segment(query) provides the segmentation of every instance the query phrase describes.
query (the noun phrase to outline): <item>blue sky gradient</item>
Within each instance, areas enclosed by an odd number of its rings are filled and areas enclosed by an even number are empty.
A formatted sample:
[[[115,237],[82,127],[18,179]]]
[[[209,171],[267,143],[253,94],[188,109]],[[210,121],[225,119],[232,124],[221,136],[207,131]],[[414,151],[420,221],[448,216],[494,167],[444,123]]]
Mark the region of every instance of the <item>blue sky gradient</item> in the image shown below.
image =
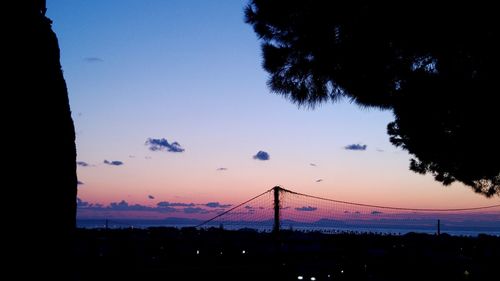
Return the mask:
[[[79,187],[79,196],[84,201],[104,205],[125,200],[131,204],[155,205],[159,201],[218,202],[234,204],[279,184],[293,190],[353,201],[415,207],[446,207],[490,204],[494,201],[475,194],[460,184],[443,187],[429,176],[416,175],[408,170],[409,155],[389,144],[385,126],[393,119],[392,112],[362,109],[346,101],[325,104],[313,110],[298,107],[285,99],[270,92],[266,85],[267,75],[263,69],[259,42],[251,27],[243,22],[243,11],[246,1],[193,1],[127,0],[121,1],[75,0],[71,1],[49,0],[47,15],[54,21],[53,27],[58,36],[61,50],[61,61],[67,83],[77,134],[78,161],[87,165],[78,165],[79,180],[86,183]],[[148,139],[167,139],[170,146],[175,141],[185,150],[180,153],[169,153],[168,149],[150,150],[145,143]],[[269,161],[256,161],[252,158],[259,150],[271,154]],[[345,150],[352,144],[366,145],[365,149]],[[102,164],[105,159],[122,162],[120,166]]]

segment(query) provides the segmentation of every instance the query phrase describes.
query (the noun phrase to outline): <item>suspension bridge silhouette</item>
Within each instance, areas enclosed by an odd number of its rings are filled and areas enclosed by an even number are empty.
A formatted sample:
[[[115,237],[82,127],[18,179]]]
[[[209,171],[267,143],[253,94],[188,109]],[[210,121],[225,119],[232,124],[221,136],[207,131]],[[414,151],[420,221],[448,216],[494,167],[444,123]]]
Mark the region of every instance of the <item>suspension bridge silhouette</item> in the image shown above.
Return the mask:
[[[394,233],[421,232],[440,234],[441,230],[458,234],[486,233],[500,235],[500,204],[486,206],[466,208],[448,208],[444,209],[430,208],[410,208],[375,205],[344,201],[296,192],[279,186],[276,186],[215,216],[196,225],[197,228],[210,227],[223,227],[227,229],[239,229],[248,228],[257,230],[278,232],[284,229],[290,229],[331,233],[346,232],[365,232]]]
[[[97,227],[122,228],[136,227],[141,228],[154,226],[194,227],[199,229],[212,228],[223,228],[227,230],[235,230],[250,229],[262,232],[276,232],[290,230],[329,233],[360,233],[405,234],[411,232],[434,234],[439,234],[443,232],[456,235],[476,235],[481,233],[500,236],[500,204],[486,206],[463,208],[413,208],[377,205],[345,201],[296,192],[278,185],[228,209],[219,209],[217,214],[211,217],[206,217],[214,213],[213,209],[200,212],[207,220],[174,218],[151,222],[145,221],[112,219],[97,223]]]

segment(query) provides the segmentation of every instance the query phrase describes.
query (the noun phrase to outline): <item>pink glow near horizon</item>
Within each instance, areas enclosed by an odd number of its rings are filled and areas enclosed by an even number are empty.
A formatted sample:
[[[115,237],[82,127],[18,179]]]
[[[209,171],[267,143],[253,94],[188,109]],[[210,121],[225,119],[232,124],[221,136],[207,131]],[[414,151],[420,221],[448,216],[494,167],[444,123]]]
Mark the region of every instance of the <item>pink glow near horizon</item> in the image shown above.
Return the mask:
[[[343,221],[372,222],[382,223],[386,221],[390,223],[396,221],[405,224],[409,221],[445,219],[448,223],[469,221],[482,222],[500,222],[500,206],[487,209],[459,211],[429,211],[407,210],[396,210],[370,206],[357,206],[351,204],[327,201],[295,195],[285,194],[281,199],[281,219],[302,222],[313,222],[324,219]],[[218,202],[204,203],[191,203],[169,202],[164,201],[156,206],[127,204],[123,202],[114,204],[110,206],[102,206],[84,205],[79,210],[79,219],[105,218],[110,219],[126,218],[147,219],[162,219],[173,217],[206,220],[214,217],[236,206]],[[272,192],[269,192],[254,200],[237,208],[222,217],[218,220],[225,221],[267,221],[272,220],[274,213]]]

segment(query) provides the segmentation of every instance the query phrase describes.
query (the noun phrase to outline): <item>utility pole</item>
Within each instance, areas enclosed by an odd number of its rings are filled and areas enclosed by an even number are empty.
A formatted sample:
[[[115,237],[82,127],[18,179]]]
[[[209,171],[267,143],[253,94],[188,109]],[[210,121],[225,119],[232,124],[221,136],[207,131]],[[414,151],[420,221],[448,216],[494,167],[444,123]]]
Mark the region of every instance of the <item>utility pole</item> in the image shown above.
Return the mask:
[[[276,186],[273,188],[274,196],[274,221],[273,232],[276,234],[278,234],[280,230],[280,196],[281,188],[280,186]]]

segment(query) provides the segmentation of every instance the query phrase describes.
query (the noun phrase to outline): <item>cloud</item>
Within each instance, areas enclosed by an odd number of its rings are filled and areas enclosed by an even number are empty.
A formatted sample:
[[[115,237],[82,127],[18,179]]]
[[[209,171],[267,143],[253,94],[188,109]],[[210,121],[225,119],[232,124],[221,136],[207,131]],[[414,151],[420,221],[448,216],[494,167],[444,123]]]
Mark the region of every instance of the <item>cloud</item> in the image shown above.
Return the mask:
[[[376,151],[379,152],[384,152],[384,150],[379,148],[377,148]]]
[[[209,213],[209,211],[205,209],[197,207],[188,207],[183,209],[184,213],[189,214],[204,214]]]
[[[113,202],[107,207],[113,210],[128,211],[150,211],[154,208],[151,207],[138,204],[130,205],[124,200],[123,200],[119,202]]]
[[[103,163],[109,165],[116,166],[120,166],[124,164],[122,161],[118,161],[116,160],[112,161],[104,160]]]
[[[180,153],[185,151],[178,142],[174,142],[170,143],[165,138],[157,139],[152,138],[148,138],[144,144],[150,147],[148,148],[152,151],[161,151],[165,150],[169,152]]]
[[[77,207],[86,207],[90,205],[88,202],[84,201],[81,199],[77,197]]]
[[[156,208],[138,204],[134,204],[132,205],[125,201],[124,199],[119,202],[111,202],[108,206],[104,206],[101,204],[94,204],[84,201],[77,197],[77,206],[79,209],[83,209],[97,211],[157,211]]]
[[[97,57],[86,57],[83,59],[85,62],[92,63],[100,63],[105,61],[101,58]]]
[[[75,163],[79,166],[86,167],[91,166],[89,164],[83,161],[78,161]]]
[[[314,163],[310,163],[309,165],[315,167],[316,167],[318,166]]]
[[[315,181],[318,182],[318,183],[323,181],[323,179],[319,179]]]
[[[152,199],[151,200],[156,198],[152,195],[148,195],[148,199]]]
[[[247,205],[243,208],[248,209],[253,209],[255,208],[249,205]]]
[[[348,150],[363,151],[367,149],[367,145],[355,144],[352,144],[345,146],[344,149]]]
[[[216,169],[218,171],[224,171],[228,170],[228,169],[224,167],[221,167]]]
[[[84,183],[84,182],[77,180],[77,185],[83,185]]]
[[[203,205],[206,206],[210,208],[227,208],[233,205],[229,204],[221,204],[218,202],[210,202]]]
[[[127,157],[131,158],[135,158],[135,155],[130,155]]]
[[[182,203],[174,202],[160,201],[162,202],[158,202],[157,205],[159,207],[191,207],[196,205],[193,203]]]
[[[179,210],[173,207],[166,206],[168,207],[157,207],[156,210],[162,213],[168,213],[179,212]]]
[[[95,203],[97,204],[90,203],[81,199],[77,197],[77,208],[82,209],[100,210],[105,210],[107,209],[103,208],[102,204]]]
[[[374,215],[378,215],[383,213],[379,211],[378,211],[372,211],[371,214]]]
[[[311,211],[316,211],[317,209],[316,207],[306,206],[302,206],[304,207],[296,208],[295,209],[295,210],[300,211],[310,212]]]
[[[253,156],[253,159],[264,161],[268,160],[270,159],[270,155],[267,152],[263,151],[258,151],[256,155]]]
[[[218,202],[211,202],[204,204],[185,203],[175,202],[167,202],[165,201],[159,202],[154,206],[150,206],[138,204],[130,204],[124,200],[117,202],[112,202],[106,206],[99,204],[94,204],[84,201],[77,197],[77,208],[88,211],[95,211],[99,212],[103,211],[108,212],[121,212],[136,211],[147,212],[168,213],[183,212],[187,214],[205,214],[223,212],[225,208],[230,207],[230,204],[221,204]],[[150,195],[147,197],[151,199],[155,197]],[[201,207],[196,207],[197,204]]]

